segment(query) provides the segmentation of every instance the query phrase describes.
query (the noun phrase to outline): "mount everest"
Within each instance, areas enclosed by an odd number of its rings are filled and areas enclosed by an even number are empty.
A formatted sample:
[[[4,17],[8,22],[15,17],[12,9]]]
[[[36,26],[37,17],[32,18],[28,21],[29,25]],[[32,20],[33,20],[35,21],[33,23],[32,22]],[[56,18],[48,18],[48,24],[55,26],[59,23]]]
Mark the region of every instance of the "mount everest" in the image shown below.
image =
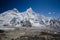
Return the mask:
[[[35,28],[42,29],[40,28],[44,29],[47,29],[60,32],[60,19],[55,19],[51,17],[47,17],[38,13],[35,12],[31,9],[33,8],[30,8],[23,12],[20,12],[15,8],[11,10],[9,10],[0,14],[0,28],[10,27],[14,28],[12,27],[28,27],[32,28],[37,27]]]

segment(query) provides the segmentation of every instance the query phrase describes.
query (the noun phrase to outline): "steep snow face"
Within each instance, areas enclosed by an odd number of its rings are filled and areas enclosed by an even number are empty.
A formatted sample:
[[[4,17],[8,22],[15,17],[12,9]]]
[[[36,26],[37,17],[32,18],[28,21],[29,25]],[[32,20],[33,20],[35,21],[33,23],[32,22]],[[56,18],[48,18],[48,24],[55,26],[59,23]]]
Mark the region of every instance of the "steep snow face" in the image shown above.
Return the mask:
[[[5,27],[7,23],[8,26],[14,25],[15,25],[15,27],[28,26],[29,27],[30,26],[34,27],[43,28],[41,27],[46,28],[48,25],[49,29],[50,27],[53,28],[60,28],[60,19],[54,19],[50,17],[46,17],[46,16],[40,14],[33,11],[32,8],[27,9],[25,12],[19,12],[15,7],[13,10],[9,10],[1,14],[0,15],[0,24],[1,26],[5,25]],[[8,24],[9,24],[10,25],[8,25]]]

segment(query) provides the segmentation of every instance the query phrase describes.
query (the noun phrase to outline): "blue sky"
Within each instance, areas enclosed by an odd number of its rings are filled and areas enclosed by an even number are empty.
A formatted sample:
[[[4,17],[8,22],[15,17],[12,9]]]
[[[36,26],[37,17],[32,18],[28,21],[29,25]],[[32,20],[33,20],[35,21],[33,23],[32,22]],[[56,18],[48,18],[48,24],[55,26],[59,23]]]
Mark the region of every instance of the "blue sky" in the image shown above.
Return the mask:
[[[30,7],[36,12],[42,14],[46,16],[58,18],[60,17],[60,0],[0,0],[0,13],[5,12],[5,11],[10,10],[14,8],[16,8],[21,12],[22,12],[29,8]]]

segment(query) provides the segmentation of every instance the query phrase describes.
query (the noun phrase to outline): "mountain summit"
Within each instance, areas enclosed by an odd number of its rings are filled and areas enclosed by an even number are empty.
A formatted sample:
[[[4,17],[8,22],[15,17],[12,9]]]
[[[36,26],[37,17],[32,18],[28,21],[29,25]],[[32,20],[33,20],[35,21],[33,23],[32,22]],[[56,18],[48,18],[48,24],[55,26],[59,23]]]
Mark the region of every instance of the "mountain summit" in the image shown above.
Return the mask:
[[[33,11],[32,8],[27,9],[25,12],[19,12],[15,7],[13,10],[9,10],[1,14],[0,15],[0,26],[3,27],[14,27],[12,26],[17,27],[28,27],[35,28],[36,27],[37,28],[51,30],[56,31],[60,31],[60,20],[59,19],[55,19],[50,17],[46,17],[46,16],[40,14]]]
[[[33,11],[31,7],[28,9],[27,8],[27,12],[32,12]]]

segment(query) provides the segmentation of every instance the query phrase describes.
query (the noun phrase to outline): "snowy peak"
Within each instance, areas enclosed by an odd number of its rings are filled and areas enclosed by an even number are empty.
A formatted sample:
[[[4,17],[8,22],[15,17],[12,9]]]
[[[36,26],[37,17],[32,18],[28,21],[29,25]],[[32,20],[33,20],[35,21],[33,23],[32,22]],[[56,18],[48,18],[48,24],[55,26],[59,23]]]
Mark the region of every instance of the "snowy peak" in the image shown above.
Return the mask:
[[[33,12],[32,8],[31,7],[27,9],[27,12]]]
[[[17,9],[15,8],[12,9],[17,11]]]
[[[15,7],[12,11],[16,11],[14,12],[18,13],[18,11]]]
[[[3,17],[4,15],[7,19],[8,17],[5,16],[7,16],[11,17],[20,15],[20,12],[15,8],[11,10],[9,10],[1,14]]]
[[[36,13],[35,13],[31,7],[27,9],[24,13],[26,15],[31,17],[35,16]]]
[[[13,10],[9,10],[1,14],[11,14],[15,13],[15,14],[20,12],[15,8],[11,9]]]

